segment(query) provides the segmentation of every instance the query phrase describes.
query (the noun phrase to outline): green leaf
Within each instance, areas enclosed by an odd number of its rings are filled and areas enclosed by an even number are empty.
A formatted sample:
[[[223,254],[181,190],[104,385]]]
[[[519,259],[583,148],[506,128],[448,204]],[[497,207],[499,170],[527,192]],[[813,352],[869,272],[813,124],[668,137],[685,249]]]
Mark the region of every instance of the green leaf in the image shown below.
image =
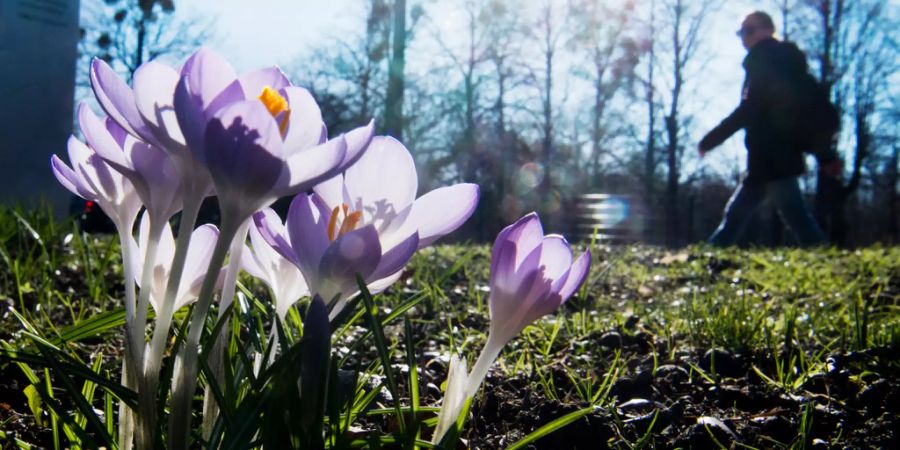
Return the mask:
[[[404,326],[406,338],[407,360],[407,364],[409,368],[409,377],[408,382],[409,388],[411,417],[413,421],[412,428],[413,432],[411,437],[416,440],[419,436],[418,415],[418,410],[420,402],[418,373],[414,345],[412,324],[408,316],[404,316]]]
[[[371,329],[388,384],[389,389],[394,401],[394,405],[401,435],[406,435],[406,426],[404,416],[401,411],[399,390],[390,363],[390,355],[383,330],[382,323],[377,316],[377,308],[375,307],[373,299],[362,276],[357,273],[357,282],[360,289],[360,296],[364,303],[366,314],[368,316]]]
[[[114,395],[132,408],[137,408],[137,393],[102,375],[96,373],[78,362],[74,362],[70,357],[59,351],[54,351],[49,347],[44,347],[52,351],[51,355],[36,354],[21,352],[8,348],[0,349],[0,360],[5,359],[19,364],[21,368],[24,363],[26,369],[30,365],[46,367],[52,367],[63,375],[69,375],[82,380],[90,380]]]
[[[92,316],[87,319],[64,328],[60,333],[58,337],[48,339],[49,342],[57,346],[67,342],[75,342],[97,336],[111,329],[121,327],[125,325],[125,312],[124,308],[119,308],[114,310],[108,311]],[[148,320],[156,317],[152,309],[148,311]]]
[[[56,378],[62,383],[64,388],[68,393],[71,399],[90,424],[95,430],[96,435],[98,435],[108,447],[115,449],[117,447],[111,436],[106,433],[106,428],[86,398],[82,396],[81,390],[77,389],[67,375],[65,375],[54,357],[62,353],[39,344],[38,348],[46,358],[49,366],[56,372],[61,374]],[[89,369],[85,368],[85,372],[94,373]],[[68,424],[71,426],[75,424]]]
[[[523,448],[529,444],[562,428],[583,417],[596,411],[597,407],[591,406],[570,413],[556,419],[544,425],[508,447],[507,450],[514,450]]]
[[[42,427],[44,427],[42,413],[43,413],[41,397],[35,385],[31,384],[26,387],[23,391],[27,399],[28,406],[34,417],[37,424]]]

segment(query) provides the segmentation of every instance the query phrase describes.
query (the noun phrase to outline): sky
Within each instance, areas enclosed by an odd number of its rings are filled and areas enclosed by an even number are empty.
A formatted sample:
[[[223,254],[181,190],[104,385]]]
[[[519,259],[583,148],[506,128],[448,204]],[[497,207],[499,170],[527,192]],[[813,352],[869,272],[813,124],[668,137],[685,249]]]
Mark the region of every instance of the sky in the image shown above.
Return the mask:
[[[364,0],[192,0],[177,2],[178,14],[211,20],[212,24],[212,39],[205,44],[228,58],[239,72],[274,64],[293,65],[306,50],[326,44],[348,34],[353,34],[364,21],[365,13]],[[698,132],[711,128],[736,105],[743,75],[739,65],[745,53],[734,33],[743,15],[755,9],[765,9],[771,6],[771,0],[731,0],[709,21],[710,37],[704,56],[708,59],[696,91],[686,95],[700,95],[705,100],[697,106],[696,123]],[[716,173],[732,173],[742,168],[745,156],[740,137],[736,136],[701,162]],[[685,173],[689,173],[701,167],[696,160],[685,162]],[[437,22],[447,23],[450,16],[443,16]],[[423,0],[427,8],[436,3]]]
[[[239,72],[269,65],[288,63],[305,50],[350,30],[363,20],[364,12],[361,7],[361,0],[200,0],[178,2],[177,8],[182,8],[185,14],[214,19],[213,40],[206,44],[228,58]]]

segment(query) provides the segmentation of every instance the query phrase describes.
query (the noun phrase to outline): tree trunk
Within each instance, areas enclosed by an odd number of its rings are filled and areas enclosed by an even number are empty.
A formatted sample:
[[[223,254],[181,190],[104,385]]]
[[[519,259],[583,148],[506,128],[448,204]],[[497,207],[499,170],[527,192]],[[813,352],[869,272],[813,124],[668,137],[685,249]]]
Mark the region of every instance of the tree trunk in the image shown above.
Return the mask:
[[[385,104],[384,123],[384,133],[401,141],[404,122],[403,113],[404,79],[406,36],[406,0],[394,0],[394,19],[392,29],[393,36],[391,60],[389,65],[388,84]]]

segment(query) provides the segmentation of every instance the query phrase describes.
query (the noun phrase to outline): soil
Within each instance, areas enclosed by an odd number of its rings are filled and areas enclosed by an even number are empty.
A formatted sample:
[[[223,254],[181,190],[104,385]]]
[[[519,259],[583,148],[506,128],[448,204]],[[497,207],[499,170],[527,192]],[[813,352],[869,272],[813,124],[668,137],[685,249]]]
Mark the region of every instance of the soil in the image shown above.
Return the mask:
[[[630,316],[618,327],[590,337],[591,341],[570,344],[589,347],[598,367],[609,367],[618,354],[626,362],[623,374],[610,386],[607,405],[534,443],[529,448],[546,449],[660,448],[787,448],[838,449],[900,448],[900,357],[894,348],[876,348],[855,352],[838,352],[825,356],[825,371],[810,375],[800,386],[786,390],[762,378],[754,367],[773,374],[777,355],[760,352],[737,353],[726,349],[692,349],[678,343],[678,337],[653,336],[637,316]],[[534,374],[524,373],[514,377],[500,376],[495,365],[475,399],[461,448],[492,449],[504,448],[556,418],[585,407],[585,403],[551,399],[535,388]],[[45,422],[42,427],[33,419],[23,389],[29,384],[15,364],[0,365],[0,427],[7,435],[0,442],[3,448],[13,448],[13,438],[44,448],[53,448],[52,435]],[[416,339],[423,405],[438,405],[441,398],[440,384],[446,379],[447,363],[441,352],[445,345],[431,340],[437,327],[444,327],[447,321],[430,311],[417,312]],[[374,431],[381,433],[396,426],[387,419],[371,419],[354,428],[361,435]],[[572,385],[559,360],[568,357],[562,353],[550,367],[557,385]],[[486,318],[477,315],[463,316],[461,326],[487,329]],[[731,261],[710,259],[709,271],[718,272],[730,267]],[[108,354],[114,340],[85,343],[85,351],[102,346]],[[790,352],[814,353],[812,349],[786,349],[779,359],[789,359]],[[898,285],[890,284],[893,295],[900,291]],[[387,398],[380,398],[382,407],[390,404]]]

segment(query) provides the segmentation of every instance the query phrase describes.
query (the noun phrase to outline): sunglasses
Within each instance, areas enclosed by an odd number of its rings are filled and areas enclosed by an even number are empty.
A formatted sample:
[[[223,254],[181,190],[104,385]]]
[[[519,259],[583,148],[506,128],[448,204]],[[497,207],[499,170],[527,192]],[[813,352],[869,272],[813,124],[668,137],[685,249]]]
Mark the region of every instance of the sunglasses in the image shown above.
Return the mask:
[[[760,27],[752,26],[748,26],[740,29],[735,32],[736,36],[741,37],[745,37],[751,35],[756,32],[759,28]]]

